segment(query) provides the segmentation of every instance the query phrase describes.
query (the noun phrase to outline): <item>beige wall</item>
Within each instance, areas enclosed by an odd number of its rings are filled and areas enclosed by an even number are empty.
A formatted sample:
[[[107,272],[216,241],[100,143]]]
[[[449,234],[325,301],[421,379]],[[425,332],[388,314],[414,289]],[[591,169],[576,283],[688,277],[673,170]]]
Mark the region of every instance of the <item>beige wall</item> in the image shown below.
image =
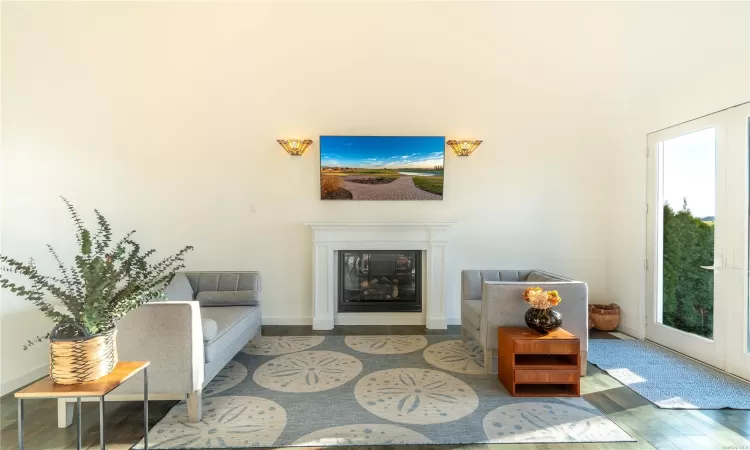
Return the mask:
[[[692,117],[703,109],[747,96],[739,69],[747,69],[747,26],[739,22],[747,4],[487,3],[250,3],[103,3],[3,3],[2,8],[2,150],[0,162],[1,245],[4,254],[36,258],[42,268],[54,271],[43,245],[50,242],[67,258],[74,252],[73,231],[58,195],[65,195],[91,219],[91,210],[98,207],[121,233],[135,227],[141,242],[167,253],[189,243],[197,248],[188,261],[189,270],[260,270],[264,278],[264,320],[268,323],[309,323],[311,312],[311,236],[303,221],[458,221],[448,252],[448,316],[455,324],[459,316],[459,271],[464,268],[542,268],[588,281],[592,301],[616,300],[637,309],[639,279],[633,265],[642,258],[642,148],[646,132],[678,116]],[[468,159],[447,153],[444,202],[323,202],[319,200],[317,142],[300,159],[287,156],[274,139],[295,136],[316,139],[320,134],[431,135],[485,139],[485,143]],[[46,359],[44,345],[25,353],[19,349],[25,338],[48,331],[51,325],[27,303],[2,292],[2,384],[4,391],[43,369]],[[653,107],[677,97],[684,100],[668,115],[656,116]],[[675,58],[660,60],[665,51]]]
[[[646,134],[718,111],[750,100],[750,2],[718,3],[698,3],[658,4],[654,13],[645,15],[638,23],[642,30],[659,30],[658,35],[648,32],[633,33],[631,41],[621,46],[629,63],[625,65],[627,77],[633,77],[631,89],[637,89],[611,105],[612,122],[607,124],[610,183],[607,202],[611,205],[605,226],[607,234],[607,283],[608,299],[622,305],[621,330],[638,337],[645,337],[645,277],[644,264],[646,241],[645,203],[646,199]]]

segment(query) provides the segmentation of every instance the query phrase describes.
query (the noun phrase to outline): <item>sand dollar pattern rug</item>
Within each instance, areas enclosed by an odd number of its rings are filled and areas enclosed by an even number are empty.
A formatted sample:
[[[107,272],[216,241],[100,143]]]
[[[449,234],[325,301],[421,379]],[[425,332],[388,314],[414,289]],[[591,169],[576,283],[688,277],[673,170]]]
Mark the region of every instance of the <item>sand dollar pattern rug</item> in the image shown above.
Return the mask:
[[[274,336],[270,337],[262,336],[260,345],[257,346],[251,343],[246,346],[242,351],[251,355],[280,355],[297,352],[309,349],[318,345],[324,341],[325,336]]]
[[[483,429],[489,440],[494,443],[515,443],[530,435],[545,442],[573,442],[571,438],[576,438],[575,442],[586,441],[596,441],[603,438],[616,440],[620,435],[620,431],[606,425],[608,418],[592,412],[585,419],[581,407],[581,399],[569,400],[562,398],[560,403],[535,402],[531,401],[501,406],[492,411],[483,418]]]
[[[325,391],[342,385],[356,377],[362,370],[362,362],[354,357],[344,353],[327,351],[304,351],[284,355],[273,359],[264,364],[254,372],[253,379],[260,386],[276,391],[299,393]]]
[[[510,396],[494,375],[485,375],[473,343],[466,344],[452,336],[382,336],[377,338],[360,336],[314,336],[309,337],[264,337],[259,347],[249,346],[222,370],[206,389],[203,420],[198,424],[189,423],[186,404],[177,404],[150,432],[149,447],[156,449],[199,448],[240,448],[264,446],[302,446],[433,444],[604,442],[634,441],[627,433],[582,398],[515,398]],[[134,448],[142,449],[142,441]]]
[[[483,374],[485,373],[483,348],[476,342],[472,341],[465,342],[461,340],[447,340],[429,346],[424,352],[424,358],[426,362],[440,369],[467,374]]]
[[[190,423],[187,419],[187,406],[182,403],[173,408],[167,415],[149,434],[150,438],[149,447],[154,443],[154,448],[203,448],[220,448],[272,446],[287,425],[287,417],[284,408],[272,400],[249,396],[227,396],[208,399],[204,401],[204,408],[202,421],[198,423]]]
[[[435,424],[454,421],[473,412],[478,407],[478,397],[472,388],[454,376],[436,370],[412,368],[398,368],[374,372],[360,379],[354,390],[356,399],[363,408],[378,416],[393,422],[412,424]]]
[[[204,389],[203,394],[204,397],[212,396],[222,392],[235,386],[247,378],[248,370],[246,366],[236,361],[230,361],[214,378],[210,384]]]
[[[402,427],[385,424],[355,424],[318,430],[295,441],[292,445],[299,446],[321,446],[344,445],[388,445],[411,444],[430,444],[431,440],[416,432]]]
[[[420,350],[426,346],[428,342],[424,336],[416,335],[384,335],[380,336],[346,336],[345,341],[346,345],[353,349],[363,353],[378,354],[399,354],[408,353]]]

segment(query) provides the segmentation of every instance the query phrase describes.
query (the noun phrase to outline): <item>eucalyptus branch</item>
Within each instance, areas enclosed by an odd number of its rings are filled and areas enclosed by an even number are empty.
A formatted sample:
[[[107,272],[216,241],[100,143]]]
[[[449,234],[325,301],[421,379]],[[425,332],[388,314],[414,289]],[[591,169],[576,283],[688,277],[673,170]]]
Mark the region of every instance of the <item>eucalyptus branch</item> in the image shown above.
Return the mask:
[[[43,336],[37,336],[30,340],[27,340],[26,344],[23,345],[23,350],[28,350],[29,348],[37,343],[41,343],[42,341],[47,339],[50,337],[50,333],[48,333]]]
[[[55,310],[55,308],[49,303],[45,301],[43,295],[41,295],[39,291],[23,287],[11,282],[4,277],[0,277],[0,287],[7,289],[15,294],[25,298],[35,304],[35,306],[49,318],[57,323],[73,321],[70,317]]]
[[[62,279],[68,290],[68,294],[79,298],[83,297],[83,292],[80,285],[80,281],[75,272],[68,270],[62,262],[57,253],[51,245],[47,244],[47,247],[49,251],[53,256],[58,265],[58,268],[62,274]],[[79,311],[74,311],[70,310],[74,315]]]
[[[97,222],[99,226],[99,229],[97,233],[94,237],[94,243],[96,251],[98,255],[103,255],[108,248],[111,241],[112,233],[111,228],[106,220],[100,212],[96,208],[94,211],[97,218]]]
[[[47,245],[60,273],[60,277],[51,277],[40,274],[33,261],[24,263],[6,256],[0,256],[3,271],[22,275],[31,282],[28,288],[14,282],[0,274],[0,288],[5,288],[33,303],[39,310],[56,323],[75,323],[83,326],[90,335],[113,329],[117,321],[130,311],[153,299],[163,297],[163,289],[172,279],[177,271],[185,267],[183,258],[193,247],[189,246],[152,264],[147,260],[156,253],[154,248],[142,253],[141,246],[132,239],[135,231],[130,231],[112,246],[112,230],[107,220],[99,211],[95,210],[98,228],[93,236],[86,227],[72,204],[63,197],[64,202],[76,227],[76,238],[80,252],[74,256],[72,265],[66,266],[53,247]],[[53,305],[45,299],[45,292],[61,301],[68,314],[57,311]],[[24,349],[49,337],[38,336],[26,342]]]
[[[5,256],[0,256],[0,262],[4,263],[3,270],[23,275],[33,282],[37,284],[40,289],[44,289],[48,291],[53,295],[63,301],[66,305],[70,302],[76,302],[75,297],[65,291],[61,288],[54,285],[51,278],[40,275],[37,270],[33,262],[26,264]]]
[[[85,230],[83,222],[77,212],[73,206],[65,197],[61,196],[61,198],[65,204],[76,226],[77,230],[76,239],[80,246],[81,243],[81,236]]]

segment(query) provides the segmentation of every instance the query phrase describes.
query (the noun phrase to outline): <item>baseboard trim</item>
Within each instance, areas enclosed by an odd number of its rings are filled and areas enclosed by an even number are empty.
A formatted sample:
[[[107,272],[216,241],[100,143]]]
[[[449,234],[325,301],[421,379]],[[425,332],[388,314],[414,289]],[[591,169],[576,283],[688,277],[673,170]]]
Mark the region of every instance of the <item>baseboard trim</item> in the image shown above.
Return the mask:
[[[48,364],[31,371],[26,374],[9,381],[0,384],[0,396],[5,395],[44,377],[48,375],[49,371]]]
[[[445,316],[436,316],[432,317],[428,317],[426,320],[426,329],[436,329],[443,330],[447,329],[447,320]]]
[[[317,318],[313,318],[312,322],[312,326],[313,330],[334,330],[334,321],[333,317],[319,317]]]
[[[312,325],[313,321],[312,317],[296,316],[298,317],[282,316],[262,316],[262,325]]]
[[[617,327],[617,331],[619,331],[634,338],[639,339],[644,339],[645,337],[646,336],[642,336],[639,330],[623,324],[619,324]]]
[[[459,317],[455,317],[451,318],[446,318],[447,325],[461,325],[461,318]]]

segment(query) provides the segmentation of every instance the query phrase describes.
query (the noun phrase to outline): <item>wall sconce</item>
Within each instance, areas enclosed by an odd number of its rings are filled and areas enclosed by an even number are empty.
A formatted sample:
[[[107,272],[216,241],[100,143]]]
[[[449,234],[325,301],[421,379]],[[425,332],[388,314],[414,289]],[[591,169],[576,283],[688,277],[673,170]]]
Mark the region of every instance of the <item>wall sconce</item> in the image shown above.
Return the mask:
[[[460,141],[453,140],[449,140],[445,143],[450,146],[458,156],[468,156],[484,141],[480,140],[458,140]]]
[[[311,140],[289,139],[291,140],[276,140],[290,155],[295,156],[299,156],[303,154],[307,148],[311,145],[313,141]]]

